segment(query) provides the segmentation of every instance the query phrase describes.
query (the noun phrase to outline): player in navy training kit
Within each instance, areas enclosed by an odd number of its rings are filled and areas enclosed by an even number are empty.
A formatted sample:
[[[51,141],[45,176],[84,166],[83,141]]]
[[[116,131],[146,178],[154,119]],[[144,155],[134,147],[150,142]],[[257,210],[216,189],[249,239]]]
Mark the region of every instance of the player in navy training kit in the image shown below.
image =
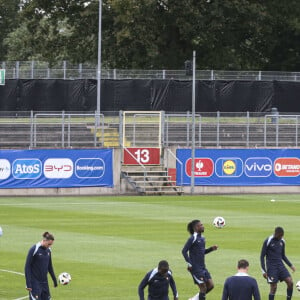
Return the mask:
[[[227,278],[224,285],[222,297],[222,300],[261,300],[257,282],[254,278],[249,276],[248,273],[249,265],[248,261],[243,259],[238,261],[238,273],[233,276]]]
[[[199,295],[199,300],[206,300],[206,294],[211,291],[214,287],[214,285],[210,274],[206,268],[205,263],[205,255],[212,251],[217,250],[218,246],[216,245],[206,249],[205,246],[205,238],[201,235],[204,231],[204,227],[200,220],[193,220],[187,225],[187,229],[191,235],[184,246],[182,250],[182,254],[185,260],[188,264],[188,270],[191,274],[193,278],[194,283],[198,285],[200,290]]]
[[[52,263],[50,246],[52,245],[54,240],[54,236],[48,232],[44,232],[42,241],[31,247],[29,250],[26,261],[25,268],[26,288],[29,292],[29,300],[37,300],[35,299],[43,300],[47,300],[51,299],[48,282],[47,274],[50,274],[54,284],[54,287],[57,287],[57,282],[55,274],[53,268]]]
[[[276,227],[274,234],[266,239],[263,244],[260,258],[263,277],[267,279],[267,281],[270,285],[269,300],[274,300],[278,281],[285,281],[287,285],[287,300],[292,299],[293,287],[293,281],[291,276],[287,269],[283,263],[284,262],[291,268],[294,273],[296,269],[288,259],[285,254],[285,242],[283,238],[284,234],[284,230],[280,227]],[[266,259],[266,266],[265,263],[265,257]]]
[[[163,260],[159,262],[158,267],[154,269],[147,273],[139,285],[138,289],[139,299],[144,300],[144,289],[148,284],[148,300],[169,300],[168,294],[169,286],[171,287],[174,296],[174,300],[178,300],[178,295],[175,282],[172,275],[171,271],[169,269],[169,265],[167,261]]]

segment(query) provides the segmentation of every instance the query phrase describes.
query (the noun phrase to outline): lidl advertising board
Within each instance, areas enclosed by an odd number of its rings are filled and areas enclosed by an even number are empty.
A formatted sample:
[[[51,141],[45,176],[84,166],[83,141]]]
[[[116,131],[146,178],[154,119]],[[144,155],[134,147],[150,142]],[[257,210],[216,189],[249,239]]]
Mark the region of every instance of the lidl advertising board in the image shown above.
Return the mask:
[[[234,186],[239,185],[243,186],[264,185],[300,185],[300,149],[195,149],[194,172],[194,179],[195,185],[223,185]],[[177,185],[191,185],[192,169],[192,165],[191,149],[177,149],[176,177]]]

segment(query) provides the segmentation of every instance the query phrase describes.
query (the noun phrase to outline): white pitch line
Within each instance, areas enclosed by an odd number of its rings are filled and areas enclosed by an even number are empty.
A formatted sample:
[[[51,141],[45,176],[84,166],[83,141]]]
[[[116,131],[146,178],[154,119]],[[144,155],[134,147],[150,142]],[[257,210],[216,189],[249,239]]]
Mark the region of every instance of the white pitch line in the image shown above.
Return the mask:
[[[1,269],[0,270],[0,271],[14,274],[21,275],[22,276],[26,276],[22,273],[9,270]]]
[[[13,300],[19,300],[28,299],[29,296],[28,295],[23,297],[19,298]]]
[[[23,273],[12,271],[10,270],[0,269],[1,272],[5,272],[14,274],[18,275],[25,276]],[[15,300],[20,300],[27,299],[28,297],[28,295],[20,298],[14,299]]]
[[[27,203],[14,203],[16,204],[8,203],[0,203],[0,206],[38,206],[42,205],[51,206],[56,206],[73,205],[102,205],[108,203],[106,202],[80,202],[82,203],[76,202],[68,202],[52,203],[54,204],[48,203],[31,203],[25,202]],[[120,204],[117,202],[111,202],[108,204]]]

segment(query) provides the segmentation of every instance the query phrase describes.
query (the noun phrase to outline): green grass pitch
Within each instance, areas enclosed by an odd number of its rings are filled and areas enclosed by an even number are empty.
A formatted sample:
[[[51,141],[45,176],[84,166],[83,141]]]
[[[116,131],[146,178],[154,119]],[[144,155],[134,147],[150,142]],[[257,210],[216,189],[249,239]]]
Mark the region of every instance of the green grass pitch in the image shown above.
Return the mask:
[[[269,288],[261,274],[259,259],[261,247],[264,239],[271,234],[276,226],[281,226],[285,229],[286,251],[287,256],[296,267],[297,271],[291,275],[296,283],[300,278],[300,195],[234,195],[168,196],[148,197],[144,196],[54,197],[34,197],[0,198],[0,225],[3,230],[3,235],[0,239],[0,300],[27,299],[24,278],[24,263],[29,248],[41,239],[41,235],[45,230],[54,233],[55,241],[52,251],[54,268],[57,275],[62,272],[69,272],[72,276],[72,282],[67,286],[59,286],[55,289],[50,285],[53,299],[58,300],[92,299],[115,300],[123,299],[130,300],[138,299],[137,287],[144,275],[162,259],[169,261],[179,292],[179,299],[186,300],[198,291],[186,269],[186,265],[181,254],[181,250],[189,235],[185,227],[190,220],[198,218],[204,223],[207,246],[218,244],[219,250],[206,255],[206,263],[215,283],[215,289],[207,296],[207,300],[221,299],[222,288],[225,278],[235,273],[237,260],[243,258],[250,261],[250,274],[257,279],[263,299],[267,299]],[[226,227],[222,229],[215,229],[212,224],[213,218],[219,215],[226,219]],[[279,283],[276,300],[284,300],[286,288],[285,283]],[[300,292],[294,289],[294,299],[300,299]]]

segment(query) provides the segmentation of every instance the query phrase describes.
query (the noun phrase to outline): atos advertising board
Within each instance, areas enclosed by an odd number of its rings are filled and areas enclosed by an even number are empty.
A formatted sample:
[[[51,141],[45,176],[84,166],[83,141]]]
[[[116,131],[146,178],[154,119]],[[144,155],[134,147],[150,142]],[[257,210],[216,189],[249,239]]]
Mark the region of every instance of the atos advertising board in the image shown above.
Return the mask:
[[[195,185],[226,185],[230,186],[237,185],[299,185],[300,181],[298,177],[300,174],[300,149],[196,149],[195,153],[194,170]],[[191,149],[177,149],[176,155],[177,159],[176,168],[176,177],[177,185],[191,185],[192,167]]]
[[[113,172],[112,159],[113,151],[110,149],[102,149],[100,150],[0,150],[0,188],[22,188],[55,187],[75,187],[100,186],[113,187]]]

